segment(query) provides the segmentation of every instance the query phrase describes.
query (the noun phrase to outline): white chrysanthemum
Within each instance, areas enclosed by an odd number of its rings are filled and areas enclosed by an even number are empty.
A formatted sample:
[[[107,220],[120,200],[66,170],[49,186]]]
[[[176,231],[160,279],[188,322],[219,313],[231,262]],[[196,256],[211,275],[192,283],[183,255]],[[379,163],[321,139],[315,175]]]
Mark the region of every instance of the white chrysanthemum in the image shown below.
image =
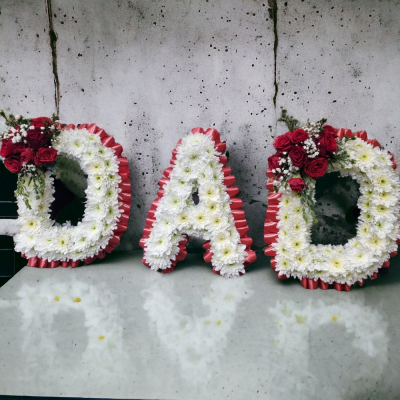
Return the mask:
[[[204,230],[207,224],[207,214],[203,207],[199,207],[192,210],[194,211],[190,213],[190,220],[193,221],[194,226]],[[223,233],[227,235],[226,231]]]
[[[159,215],[158,219],[160,226],[160,231],[161,231],[163,235],[170,235],[176,228],[176,227],[174,223],[174,219],[171,215],[164,214],[160,216]]]
[[[381,192],[376,194],[376,196],[373,196],[372,201],[376,204],[381,204],[389,208],[395,206],[397,202],[397,198],[395,194],[395,192]]]
[[[101,158],[97,157],[89,163],[88,164],[86,168],[86,170],[89,174],[94,175],[100,175],[104,174],[105,170],[105,166],[103,161]]]
[[[185,180],[181,179],[176,179],[178,180],[173,180],[172,184],[168,186],[168,192],[173,193],[177,196],[183,199],[187,199],[190,194],[191,194],[193,189],[192,185]]]
[[[158,209],[157,208],[156,217],[157,217],[159,213],[164,212],[166,212],[172,214],[177,214],[183,210],[186,206],[186,202],[183,198],[172,192],[167,194],[165,194],[161,200],[162,200],[160,205]]]
[[[218,231],[227,229],[231,226],[227,218],[221,215],[209,215],[207,218],[207,229],[211,231]]]
[[[379,170],[371,175],[375,189],[378,192],[389,192],[391,189],[392,181],[391,177],[384,173],[383,171]]]
[[[213,202],[217,202],[219,201],[220,193],[219,187],[214,184],[209,183],[202,185],[199,189],[199,197],[200,197],[206,201]]]

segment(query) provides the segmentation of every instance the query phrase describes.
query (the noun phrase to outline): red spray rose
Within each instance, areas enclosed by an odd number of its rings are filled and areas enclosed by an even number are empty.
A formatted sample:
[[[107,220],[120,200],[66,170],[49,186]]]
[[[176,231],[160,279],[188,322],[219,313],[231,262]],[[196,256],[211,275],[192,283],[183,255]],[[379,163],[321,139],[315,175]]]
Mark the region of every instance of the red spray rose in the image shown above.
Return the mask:
[[[306,173],[311,177],[315,179],[324,175],[329,164],[327,159],[323,158],[317,158],[313,160],[306,163],[304,169],[305,173]]]
[[[288,182],[292,190],[292,191],[299,192],[303,191],[303,190],[305,187],[305,183],[303,179],[299,178],[291,178]]]
[[[18,173],[21,171],[22,167],[22,163],[20,159],[16,157],[9,157],[4,160],[4,163],[7,169],[12,172],[14,173]]]
[[[14,150],[17,146],[17,144],[12,143],[12,141],[8,139],[3,139],[2,142],[2,144],[0,152],[0,156],[4,158],[9,156],[12,155]]]
[[[330,135],[335,135],[337,131],[337,129],[329,125],[325,125],[324,124],[323,129],[321,136],[323,136],[327,134]]]
[[[12,153],[16,155],[21,153],[25,148],[25,144],[20,142],[16,144],[15,145],[14,149]]]
[[[57,158],[58,154],[56,149],[50,148],[43,148],[43,147],[39,149],[34,157],[34,163],[37,165],[41,165],[55,162]]]
[[[337,143],[334,136],[333,136],[329,134],[322,137],[317,145],[319,152],[321,157],[326,157],[330,155],[332,153],[337,151]]]
[[[275,169],[280,167],[279,162],[279,161],[281,158],[281,153],[277,153],[273,155],[269,157],[268,158],[268,164],[269,168],[274,170]]]
[[[303,142],[308,139],[309,135],[308,133],[303,130],[303,129],[300,128],[296,130],[291,132],[290,133],[290,137],[291,141],[293,144],[297,144]]]
[[[41,127],[45,127],[44,121],[47,121],[47,125],[48,125],[52,124],[52,120],[46,117],[37,117],[39,118],[34,118],[31,123],[31,126],[33,126],[36,128],[40,129]]]
[[[292,161],[293,165],[297,167],[301,167],[307,162],[308,158],[308,157],[307,153],[305,149],[299,146],[293,146],[291,150],[289,151],[289,155]]]
[[[34,159],[35,151],[30,148],[25,148],[21,153],[20,155],[21,161],[27,163],[33,160]]]
[[[28,130],[28,131],[26,139],[30,147],[37,151],[40,148],[46,145],[48,140],[47,134],[42,132],[40,129],[36,129],[32,130]]]
[[[283,135],[278,136],[275,140],[274,139],[273,146],[279,151],[285,151],[289,150],[292,146],[292,143],[290,137],[290,132],[288,132]]]

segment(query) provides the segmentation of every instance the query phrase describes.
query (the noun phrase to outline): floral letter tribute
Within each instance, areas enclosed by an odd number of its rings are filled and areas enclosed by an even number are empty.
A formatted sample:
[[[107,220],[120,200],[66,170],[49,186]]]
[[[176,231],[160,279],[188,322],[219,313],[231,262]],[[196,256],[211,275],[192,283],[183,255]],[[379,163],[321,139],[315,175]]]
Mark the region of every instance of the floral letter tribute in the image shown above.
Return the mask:
[[[326,124],[324,119],[316,123],[308,123],[302,128],[298,128],[277,137],[273,143],[277,153],[268,158],[269,167],[267,187],[270,191],[264,229],[265,243],[270,244],[265,250],[265,255],[272,256],[271,265],[281,280],[291,276],[300,279],[303,287],[310,289],[327,289],[330,283],[339,291],[349,291],[352,285],[357,282],[362,286],[364,281],[368,277],[375,280],[379,269],[389,267],[389,257],[395,255],[399,241],[399,180],[394,171],[396,164],[391,154],[381,149],[377,140],[368,140],[366,131],[353,133],[348,129],[335,129]],[[333,171],[339,171],[343,177],[349,175],[359,183],[361,195],[358,201],[358,206],[361,211],[357,227],[357,235],[344,245],[311,245],[311,228],[315,215],[313,210],[315,187],[315,179]],[[283,120],[287,119],[284,113]]]
[[[2,141],[0,154],[4,159],[5,166],[12,172],[18,173],[17,196],[20,232],[15,237],[15,249],[29,259],[28,266],[46,268],[78,266],[81,260],[86,264],[93,262],[96,258],[103,259],[106,252],[111,252],[119,242],[121,236],[126,229],[129,216],[131,195],[130,190],[129,172],[127,159],[121,156],[122,146],[94,124],[72,125],[63,125],[56,123],[57,116],[53,115],[53,119],[42,117],[31,119],[6,114],[0,111],[11,128],[1,134]],[[83,219],[76,227],[68,223],[61,225],[50,219],[50,205],[54,199],[53,176],[52,166],[60,154],[77,161],[88,178],[86,191],[87,201]]]
[[[171,161],[172,166],[164,171],[164,176],[159,182],[158,198],[153,202],[149,212],[140,245],[144,250],[143,263],[153,270],[167,273],[173,270],[177,262],[185,258],[188,235],[202,238],[207,241],[203,246],[206,251],[204,261],[212,263],[214,272],[228,278],[245,273],[245,266],[256,260],[255,252],[250,249],[253,240],[245,234],[249,231],[245,217],[245,212],[241,209],[242,201],[235,197],[240,190],[232,185],[235,181],[230,168],[226,167],[227,157],[219,154],[226,150],[226,143],[221,143],[219,131],[212,129],[194,128],[191,133],[178,142]],[[196,206],[193,196],[198,192],[199,201]]]

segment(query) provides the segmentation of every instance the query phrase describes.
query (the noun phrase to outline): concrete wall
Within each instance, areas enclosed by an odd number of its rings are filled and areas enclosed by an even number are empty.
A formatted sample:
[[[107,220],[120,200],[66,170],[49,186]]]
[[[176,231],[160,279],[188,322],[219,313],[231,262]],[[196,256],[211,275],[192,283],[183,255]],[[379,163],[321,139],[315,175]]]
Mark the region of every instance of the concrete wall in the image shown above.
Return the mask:
[[[286,127],[277,122],[281,106],[302,121],[326,117],[331,125],[359,130],[364,129],[400,158],[399,122],[400,86],[399,1],[315,1],[294,0],[290,1],[216,0],[134,0],[130,1],[98,0],[18,0],[0,0],[0,107],[12,112],[33,116],[49,115],[58,109],[62,121],[68,123],[96,122],[124,146],[132,174],[132,210],[129,230],[122,238],[120,249],[137,249],[147,211],[157,192],[157,183],[178,140],[195,126],[216,127],[227,142],[231,166],[241,192],[252,235],[258,248],[263,247],[262,228],[265,211],[265,173],[274,135],[282,133]]]

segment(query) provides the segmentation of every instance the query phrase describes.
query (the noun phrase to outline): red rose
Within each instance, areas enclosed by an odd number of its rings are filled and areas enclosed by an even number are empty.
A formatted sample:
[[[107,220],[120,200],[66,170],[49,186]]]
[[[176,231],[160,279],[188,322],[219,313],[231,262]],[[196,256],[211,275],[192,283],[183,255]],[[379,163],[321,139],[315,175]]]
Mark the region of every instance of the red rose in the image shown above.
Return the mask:
[[[293,165],[297,167],[301,167],[307,162],[308,158],[308,157],[307,153],[305,149],[299,146],[295,146],[289,151],[289,155],[292,161]]]
[[[279,162],[281,158],[281,153],[277,153],[273,155],[272,156],[268,157],[268,165],[270,169],[275,170],[275,169],[280,167],[280,166]]]
[[[46,126],[44,122],[45,121],[47,121],[47,125],[48,125],[52,124],[52,120],[46,117],[37,117],[39,118],[34,118],[31,123],[31,126],[35,126],[33,127],[38,128],[44,127]]]
[[[317,143],[317,146],[319,151],[319,155],[322,157],[326,157],[328,156],[332,153],[337,151],[337,143],[335,137],[329,134],[328,134],[320,138],[318,145]]]
[[[20,172],[22,168],[22,164],[19,158],[15,157],[9,157],[4,160],[4,163],[7,169],[10,171],[14,173],[18,173]]]
[[[315,160],[309,161],[305,164],[304,170],[309,176],[313,178],[317,178],[322,176],[325,174],[328,164],[329,164],[327,159],[323,158],[316,158]]]
[[[26,149],[22,150],[20,157],[22,162],[28,163],[34,159],[35,151],[30,148],[24,148]]]
[[[335,135],[337,131],[337,129],[329,125],[325,125],[324,124],[323,129],[322,135],[328,134],[329,135]]]
[[[3,139],[2,142],[2,144],[0,152],[0,156],[4,158],[9,156],[12,155],[14,150],[16,146],[16,144],[12,143],[12,141],[8,139]]]
[[[303,190],[305,187],[305,183],[303,179],[299,178],[291,178],[288,182],[292,190],[292,191],[299,192],[303,191]]]
[[[14,151],[13,149],[13,154],[20,154],[25,148],[25,144],[20,142],[16,144],[15,143]]]
[[[292,146],[292,143],[290,137],[290,132],[288,132],[283,135],[278,136],[273,143],[273,146],[279,151],[285,151],[289,150]]]
[[[58,154],[56,149],[50,148],[45,148],[43,147],[39,149],[34,157],[34,163],[37,165],[41,165],[55,162],[57,158]]]
[[[33,130],[28,130],[27,136],[26,139],[30,147],[31,147],[35,150],[37,150],[47,144],[48,140],[47,134],[42,131],[39,129],[35,129]]]
[[[308,133],[303,130],[303,129],[300,128],[296,130],[291,132],[290,133],[290,137],[291,141],[293,144],[297,144],[303,142],[308,139],[309,135]]]

